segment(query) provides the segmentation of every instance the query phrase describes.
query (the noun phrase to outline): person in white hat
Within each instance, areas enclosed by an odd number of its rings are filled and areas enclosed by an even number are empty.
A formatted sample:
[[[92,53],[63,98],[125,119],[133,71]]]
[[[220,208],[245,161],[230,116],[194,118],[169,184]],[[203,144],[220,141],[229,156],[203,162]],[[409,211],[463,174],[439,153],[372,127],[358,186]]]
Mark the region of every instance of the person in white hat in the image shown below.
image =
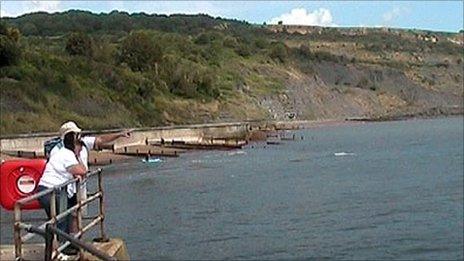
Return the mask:
[[[46,164],[45,169],[38,185],[38,192],[60,185],[76,177],[84,177],[87,171],[87,167],[83,162],[80,156],[79,146],[80,140],[79,136],[81,131],[75,124],[64,124],[60,130],[60,134],[62,141],[51,150],[49,159]],[[56,215],[67,209],[70,201],[75,201],[75,187],[69,186],[66,190],[63,189],[56,194]],[[41,206],[46,212],[49,219],[51,219],[51,194],[46,194],[38,199]],[[71,214],[64,219],[57,222],[57,227],[64,232],[69,234],[73,223]],[[77,249],[67,248],[65,254],[74,254]],[[64,239],[59,238],[61,242]]]
[[[89,150],[95,150],[108,149],[112,147],[111,143],[117,139],[123,137],[130,137],[131,131],[125,131],[117,133],[113,133],[96,136],[81,136],[82,129],[78,127],[76,123],[72,121],[68,121],[60,127],[60,135],[63,141],[65,141],[65,136],[69,133],[75,133],[77,138],[75,150],[76,154],[87,171],[89,170],[88,166]],[[76,194],[77,190],[75,184],[70,184],[68,187],[68,194],[69,198],[68,206],[74,206],[77,202]],[[87,197],[87,190],[85,184],[81,188],[82,194],[81,192],[82,197],[81,200],[85,200]],[[76,220],[74,220],[71,229],[72,231],[76,230]],[[83,207],[83,213],[86,214],[86,209],[87,208]],[[70,195],[75,195],[73,196],[69,196]]]
[[[65,141],[65,136],[69,133],[76,133],[77,140],[75,150],[76,154],[87,171],[88,171],[88,166],[89,150],[96,150],[107,149],[112,147],[111,143],[117,139],[123,137],[130,137],[131,131],[125,131],[117,133],[106,134],[97,136],[81,136],[82,130],[78,127],[76,123],[72,121],[68,121],[60,127],[60,135],[63,141]],[[76,191],[75,184],[71,184],[68,188],[68,194],[75,195]],[[83,200],[85,200],[87,191],[85,185],[82,188],[82,192]],[[71,197],[71,201],[68,204],[72,206],[76,204],[76,197]],[[51,153],[52,155],[53,149]]]
[[[55,186],[62,184],[67,181],[76,177],[84,177],[88,170],[88,162],[89,150],[94,149],[98,150],[112,147],[110,143],[121,137],[130,137],[131,131],[101,135],[96,137],[92,136],[81,136],[82,130],[75,122],[69,121],[61,126],[59,132],[62,142],[57,144],[50,152],[50,156],[47,163],[43,174],[39,182],[38,191],[42,191]],[[75,184],[69,184],[66,190],[67,198],[66,202],[59,204],[61,195],[57,194],[57,209],[56,213],[60,213],[65,209],[77,205],[76,188]],[[58,228],[67,233],[76,232],[75,221],[69,215],[69,219],[57,223]],[[51,218],[50,213],[50,195],[39,198],[39,202],[46,212],[48,217]],[[82,190],[82,195],[86,198],[86,189],[83,185]]]

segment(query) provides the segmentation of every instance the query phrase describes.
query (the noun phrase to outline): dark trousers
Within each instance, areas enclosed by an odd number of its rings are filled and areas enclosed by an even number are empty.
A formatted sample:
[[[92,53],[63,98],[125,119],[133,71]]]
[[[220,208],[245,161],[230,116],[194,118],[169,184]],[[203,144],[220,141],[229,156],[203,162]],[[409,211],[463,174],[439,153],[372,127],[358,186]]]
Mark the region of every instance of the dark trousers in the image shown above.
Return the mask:
[[[56,215],[57,215],[76,204],[76,194],[71,198],[67,197],[66,189],[64,188],[56,192],[56,198],[55,211]],[[48,219],[51,219],[51,203],[50,205],[51,197],[51,193],[38,198],[39,202],[41,206],[46,212]],[[64,232],[69,234],[72,222],[72,215],[70,214],[61,220],[57,222],[57,228]],[[38,188],[38,192],[40,192],[48,189],[48,188],[40,185]]]

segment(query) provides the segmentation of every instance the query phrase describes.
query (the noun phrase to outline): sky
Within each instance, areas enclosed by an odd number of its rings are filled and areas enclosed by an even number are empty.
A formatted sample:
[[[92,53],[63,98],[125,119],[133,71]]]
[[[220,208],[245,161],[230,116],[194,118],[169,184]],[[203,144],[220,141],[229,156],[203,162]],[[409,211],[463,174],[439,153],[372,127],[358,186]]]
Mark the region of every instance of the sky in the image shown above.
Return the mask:
[[[170,14],[179,13],[194,14],[203,13],[216,17],[231,18],[259,24],[265,23],[272,24],[281,21],[285,24],[314,25],[342,27],[386,27],[420,29],[439,31],[456,32],[464,28],[463,13],[463,1],[314,1],[167,1],[34,1],[0,0],[1,17],[15,17],[27,13],[40,11],[55,12],[73,9],[85,10],[97,13],[107,13],[113,10],[124,11],[131,13],[140,12],[162,14]]]

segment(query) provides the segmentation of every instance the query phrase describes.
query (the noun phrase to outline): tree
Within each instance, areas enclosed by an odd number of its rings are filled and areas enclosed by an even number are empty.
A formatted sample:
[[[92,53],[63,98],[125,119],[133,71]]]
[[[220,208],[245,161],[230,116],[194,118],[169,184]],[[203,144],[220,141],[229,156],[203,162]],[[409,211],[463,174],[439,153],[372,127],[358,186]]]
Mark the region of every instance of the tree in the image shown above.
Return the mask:
[[[141,31],[137,31],[132,33],[124,39],[121,45],[120,50],[120,61],[127,64],[132,70],[137,71],[143,71],[148,70],[154,68],[157,72],[157,64],[161,61],[162,57],[162,52],[161,48],[157,43],[153,41],[149,35],[145,32]]]
[[[17,43],[19,43],[19,40],[21,35],[20,31],[16,28],[9,28],[7,34],[8,37],[12,40]]]
[[[21,55],[21,52],[19,46],[11,39],[4,35],[0,35],[0,67],[8,66],[16,64],[19,60]]]
[[[4,35],[15,42],[18,43],[21,35],[20,31],[16,28],[11,27],[7,27],[3,22],[0,22],[0,35]]]
[[[15,28],[8,28],[4,23],[0,22],[0,67],[8,66],[16,64],[20,60],[21,54],[21,50],[19,46],[19,42],[20,34],[19,30]]]
[[[91,38],[87,35],[83,33],[79,32],[77,33],[73,33],[68,37],[65,49],[70,55],[80,55],[90,57],[92,57],[93,53],[93,47]]]

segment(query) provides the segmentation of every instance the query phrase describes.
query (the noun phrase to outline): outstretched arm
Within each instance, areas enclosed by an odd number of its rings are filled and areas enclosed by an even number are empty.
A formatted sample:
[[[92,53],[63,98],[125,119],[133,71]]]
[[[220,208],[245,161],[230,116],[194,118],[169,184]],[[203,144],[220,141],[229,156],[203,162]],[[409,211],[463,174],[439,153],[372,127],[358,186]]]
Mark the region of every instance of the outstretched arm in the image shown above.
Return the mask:
[[[109,144],[119,138],[126,137],[130,137],[132,130],[127,130],[129,131],[123,131],[118,133],[114,133],[101,135],[96,137],[95,141],[94,148],[98,150],[103,149],[110,149],[112,148],[112,144]]]

